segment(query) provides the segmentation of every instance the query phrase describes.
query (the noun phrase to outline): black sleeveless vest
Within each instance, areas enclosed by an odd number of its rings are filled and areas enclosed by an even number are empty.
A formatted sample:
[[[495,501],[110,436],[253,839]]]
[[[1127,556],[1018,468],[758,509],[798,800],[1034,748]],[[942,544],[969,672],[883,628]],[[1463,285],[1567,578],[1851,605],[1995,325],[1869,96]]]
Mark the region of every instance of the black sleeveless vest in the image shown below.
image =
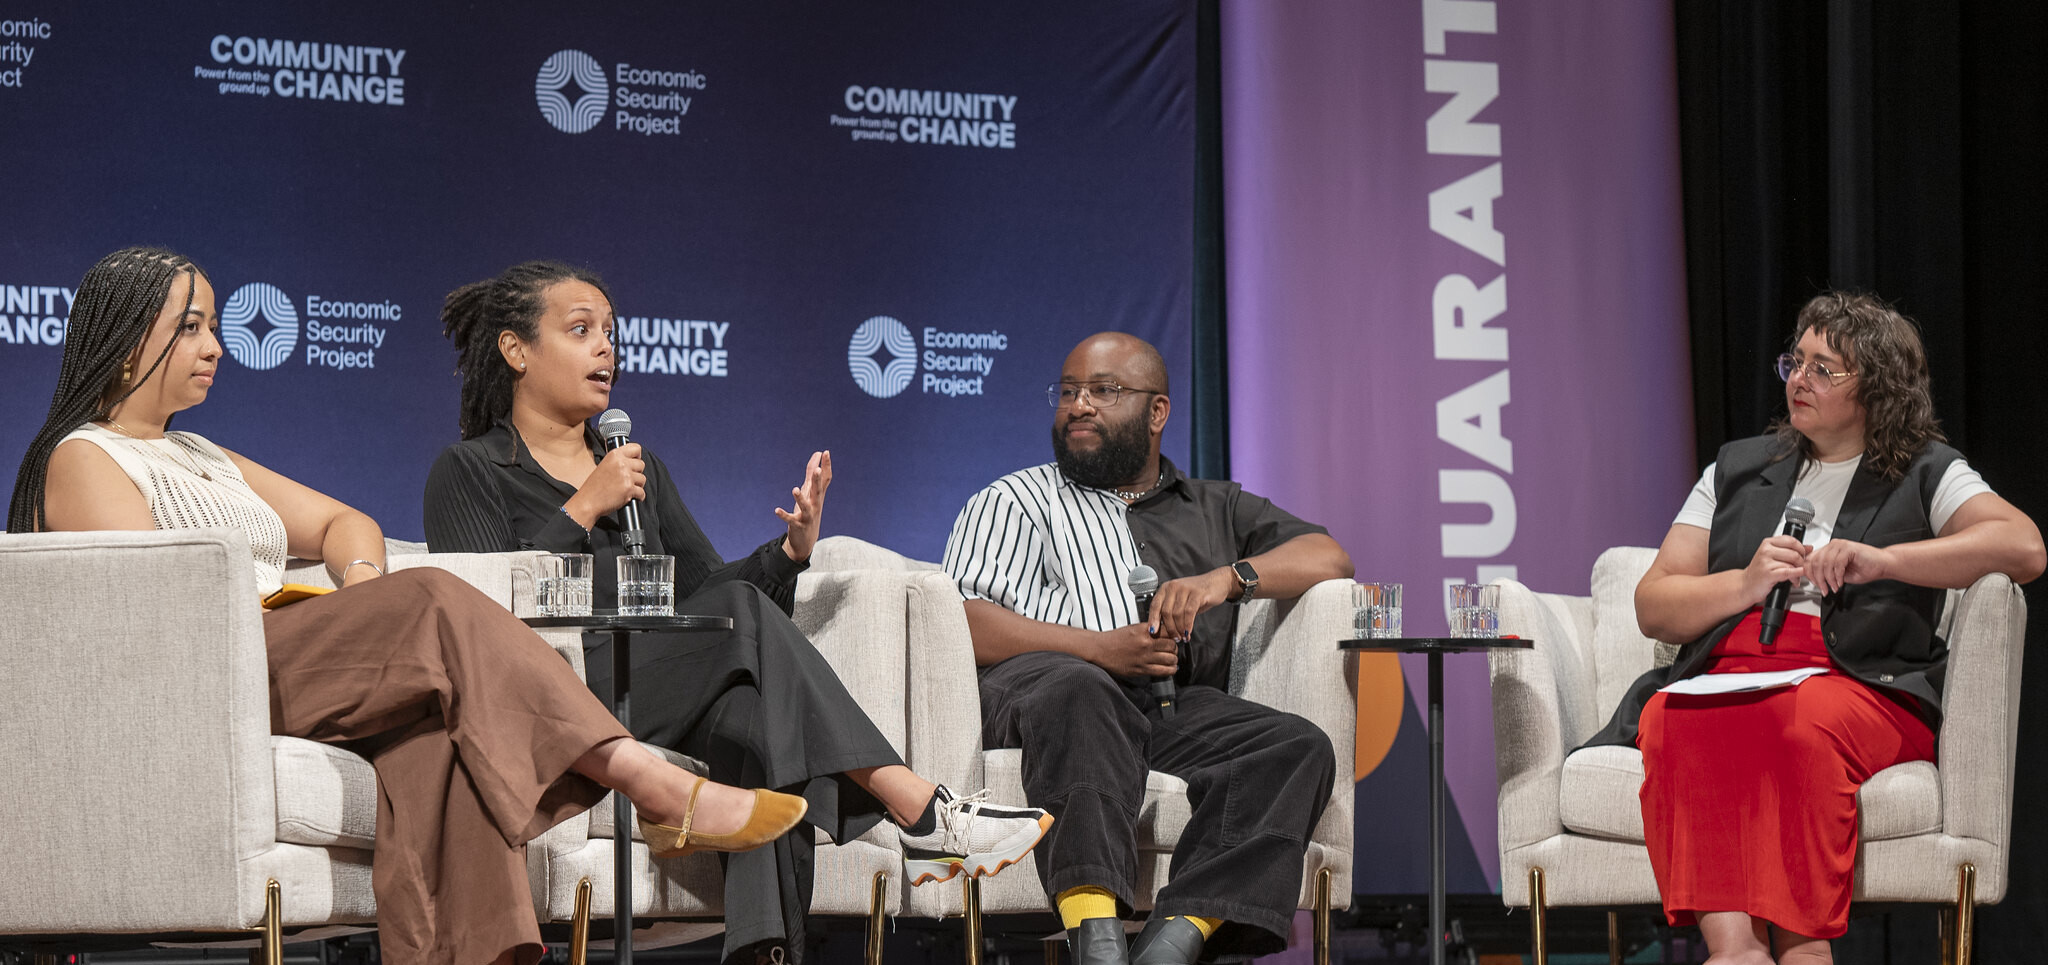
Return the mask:
[[[1839,670],[1876,689],[1915,698],[1905,703],[1937,730],[1947,643],[1935,633],[1946,591],[1887,580],[1847,586],[1822,599],[1822,629],[1827,648]],[[1709,542],[1709,573],[1747,567],[1760,543],[1773,534],[1792,493],[1801,457],[1769,435],[1729,442],[1718,452],[1715,478],[1716,506]],[[1852,479],[1830,537],[1880,547],[1933,538],[1929,507],[1942,476],[1961,454],[1942,443],[1929,443],[1897,482],[1886,480],[1861,465]],[[1713,650],[1747,613],[1733,614],[1702,637],[1682,647],[1671,666],[1653,669],[1634,682],[1610,722],[1585,745],[1634,745],[1641,710],[1655,692],[1672,681],[1700,674],[1711,661]]]

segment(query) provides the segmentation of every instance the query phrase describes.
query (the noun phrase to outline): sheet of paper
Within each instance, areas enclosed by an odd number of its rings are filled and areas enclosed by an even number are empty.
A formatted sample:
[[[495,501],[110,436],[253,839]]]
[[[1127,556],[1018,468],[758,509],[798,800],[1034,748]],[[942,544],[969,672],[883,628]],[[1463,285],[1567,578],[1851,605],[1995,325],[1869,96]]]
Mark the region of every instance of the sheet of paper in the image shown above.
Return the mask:
[[[1796,685],[1810,677],[1829,672],[1825,667],[1808,667],[1782,671],[1739,673],[1704,674],[1675,682],[1660,689],[1664,693],[1700,695],[1748,692]]]

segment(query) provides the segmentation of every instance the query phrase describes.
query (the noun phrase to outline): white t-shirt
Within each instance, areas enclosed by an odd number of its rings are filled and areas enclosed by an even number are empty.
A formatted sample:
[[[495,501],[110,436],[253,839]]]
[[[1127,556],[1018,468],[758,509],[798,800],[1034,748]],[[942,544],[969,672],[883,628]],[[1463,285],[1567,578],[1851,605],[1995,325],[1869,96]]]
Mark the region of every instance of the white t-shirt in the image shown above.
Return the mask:
[[[1834,463],[1809,461],[1794,484],[1792,495],[1808,499],[1815,506],[1815,517],[1805,530],[1804,543],[1816,548],[1828,543],[1846,493],[1863,456]],[[1993,492],[1977,472],[1959,457],[1948,467],[1937,486],[1930,507],[1929,520],[1932,531],[1938,534],[1957,510],[1973,496]],[[1715,465],[1708,466],[1673,522],[1711,530],[1716,503],[1714,487]],[[1789,611],[1820,617],[1820,595],[1804,579],[1791,596]],[[1784,521],[1782,515],[1771,532],[1782,533]]]

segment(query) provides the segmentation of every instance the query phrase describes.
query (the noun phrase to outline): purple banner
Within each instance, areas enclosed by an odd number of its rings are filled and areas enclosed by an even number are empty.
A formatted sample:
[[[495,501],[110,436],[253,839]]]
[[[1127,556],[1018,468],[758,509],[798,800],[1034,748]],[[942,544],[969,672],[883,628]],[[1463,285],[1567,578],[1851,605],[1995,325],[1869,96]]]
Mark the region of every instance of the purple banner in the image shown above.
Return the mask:
[[[1541,5],[1440,0],[1397,2],[1223,0],[1221,30],[1232,470],[1248,488],[1330,528],[1356,561],[1359,579],[1403,581],[1408,635],[1444,633],[1443,584],[1512,576],[1540,591],[1586,594],[1595,556],[1609,545],[1659,543],[1694,474],[1684,291],[1672,13],[1669,4],[1562,0]],[[1445,739],[1451,800],[1485,880],[1498,889],[1494,764],[1486,659],[1447,658]],[[1427,817],[1359,808],[1360,891],[1426,890]],[[1419,711],[1426,678],[1420,658],[1362,665],[1358,776],[1367,776],[1400,739],[1399,673]],[[1414,881],[1366,873],[1374,863],[1414,869]]]

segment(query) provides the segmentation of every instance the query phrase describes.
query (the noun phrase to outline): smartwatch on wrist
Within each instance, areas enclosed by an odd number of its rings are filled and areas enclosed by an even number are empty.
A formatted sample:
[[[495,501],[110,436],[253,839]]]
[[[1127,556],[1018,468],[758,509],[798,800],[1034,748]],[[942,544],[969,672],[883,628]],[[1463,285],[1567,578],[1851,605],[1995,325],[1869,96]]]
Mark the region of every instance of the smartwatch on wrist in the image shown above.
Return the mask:
[[[1230,565],[1231,569],[1240,587],[1240,593],[1229,602],[1239,604],[1252,600],[1260,580],[1256,571],[1248,561],[1240,560]]]

